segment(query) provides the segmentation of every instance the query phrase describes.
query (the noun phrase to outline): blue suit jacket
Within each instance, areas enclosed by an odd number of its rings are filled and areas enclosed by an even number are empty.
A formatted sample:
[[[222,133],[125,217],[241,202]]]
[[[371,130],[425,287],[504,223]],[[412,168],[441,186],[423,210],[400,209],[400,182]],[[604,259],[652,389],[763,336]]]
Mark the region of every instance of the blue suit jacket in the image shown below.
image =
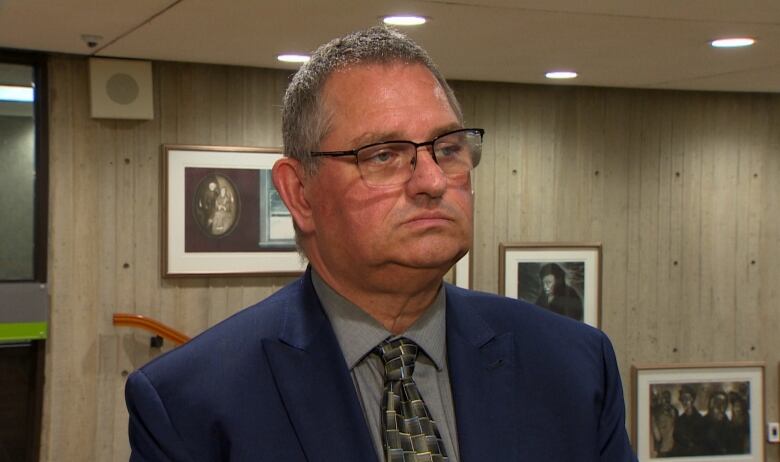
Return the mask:
[[[130,414],[131,461],[376,461],[376,455],[347,365],[307,274],[258,304],[239,313],[131,374],[126,385],[126,398]],[[603,332],[516,300],[468,291],[447,285],[447,347],[461,461],[596,462],[634,462],[624,425],[624,404],[620,379],[612,347]]]

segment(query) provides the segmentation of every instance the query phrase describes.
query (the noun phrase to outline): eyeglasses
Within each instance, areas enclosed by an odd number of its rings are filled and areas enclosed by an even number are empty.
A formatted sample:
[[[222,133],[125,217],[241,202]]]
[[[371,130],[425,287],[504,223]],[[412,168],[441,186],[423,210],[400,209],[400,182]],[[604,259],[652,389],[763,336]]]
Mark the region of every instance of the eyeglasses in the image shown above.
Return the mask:
[[[312,157],[331,157],[354,156],[362,178],[369,187],[389,187],[406,183],[411,178],[416,166],[418,148],[431,145],[431,155],[444,174],[451,177],[467,174],[478,165],[481,158],[483,129],[470,128],[456,130],[442,134],[431,140],[419,143],[405,140],[389,141],[374,143],[352,150],[345,151],[311,152]]]

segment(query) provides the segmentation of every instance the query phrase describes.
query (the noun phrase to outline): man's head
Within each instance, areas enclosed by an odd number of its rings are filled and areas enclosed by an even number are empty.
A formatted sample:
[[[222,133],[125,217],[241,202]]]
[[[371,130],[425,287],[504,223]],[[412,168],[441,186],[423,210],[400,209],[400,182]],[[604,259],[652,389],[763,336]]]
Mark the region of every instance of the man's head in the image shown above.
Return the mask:
[[[566,284],[565,281],[565,271],[556,263],[549,263],[544,265],[540,269],[539,275],[543,288],[544,292],[547,296],[562,295]]]
[[[725,393],[721,391],[715,391],[710,397],[708,404],[708,417],[709,417],[715,420],[723,420],[726,416],[725,414],[728,402],[728,399]]]
[[[439,157],[448,155],[447,146],[433,140],[463,127],[462,116],[451,90],[423,50],[403,35],[387,29],[377,27],[340,38],[322,46],[292,80],[284,99],[283,130],[286,157],[274,166],[274,183],[295,220],[298,243],[320,274],[332,285],[341,283],[368,291],[389,290],[403,281],[421,284],[444,274],[470,247],[472,206],[470,173],[448,173]],[[387,141],[408,141],[421,144],[405,166],[408,170],[403,183],[376,184],[366,177],[368,163],[360,163],[354,151],[366,146]],[[386,161],[386,153],[381,152],[365,161],[378,164]],[[311,152],[340,154],[312,158]],[[481,133],[477,140],[481,151]]]
[[[682,405],[685,412],[689,413],[693,410],[694,404],[696,397],[696,393],[692,386],[687,385],[683,385],[679,391],[679,400]]]
[[[323,103],[323,88],[327,80],[336,72],[350,67],[371,64],[389,64],[394,63],[417,64],[425,66],[436,79],[444,92],[451,107],[459,122],[463,123],[461,110],[452,90],[425,50],[404,35],[391,29],[377,26],[366,30],[354,32],[343,37],[337,38],[319,47],[294,76],[284,95],[282,120],[283,124],[283,139],[285,155],[300,160],[309,173],[316,169],[316,163],[309,153],[317,150],[319,143],[329,130],[332,116],[332,109]]]
[[[736,423],[741,424],[746,422],[748,418],[748,408],[746,400],[740,397],[739,396],[732,401],[732,422]]]

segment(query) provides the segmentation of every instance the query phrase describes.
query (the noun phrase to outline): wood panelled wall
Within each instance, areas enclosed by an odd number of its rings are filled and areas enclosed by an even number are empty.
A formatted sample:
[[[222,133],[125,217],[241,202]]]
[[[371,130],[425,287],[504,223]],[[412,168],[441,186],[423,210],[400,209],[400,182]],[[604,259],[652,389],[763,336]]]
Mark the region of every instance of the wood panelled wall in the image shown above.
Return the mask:
[[[496,292],[499,242],[600,241],[604,247],[603,327],[615,344],[628,397],[630,389],[630,365],[636,362],[767,360],[767,418],[777,419],[780,313],[775,307],[780,298],[780,96],[553,87],[461,82],[455,85],[469,123],[487,129],[485,154],[476,175],[476,228],[473,260],[474,288]],[[126,461],[129,455],[123,390],[126,374],[159,352],[149,347],[149,335],[111,326],[111,314],[119,310],[147,314],[192,335],[280,288],[290,278],[200,278],[168,280],[160,279],[159,151],[162,143],[261,146],[281,145],[279,104],[290,74],[282,71],[174,63],[154,63],[155,119],[151,121],[94,120],[89,117],[88,76],[86,59],[58,55],[50,60],[50,279],[52,306],[47,358],[42,453],[43,461]],[[770,448],[767,460],[778,461],[776,448]]]
[[[498,245],[503,242],[599,242],[603,243],[602,326],[615,344],[628,403],[631,393],[631,364],[655,362],[672,363],[757,360],[766,362],[766,418],[778,420],[778,361],[780,357],[780,209],[780,95],[630,90],[457,82],[455,86],[467,120],[486,129],[486,152],[476,172],[474,286],[480,290],[498,291]],[[767,446],[767,461],[779,461],[777,446]]]
[[[155,119],[151,121],[94,120],[89,117],[88,64],[83,58],[55,57],[50,60],[50,262],[51,318],[47,357],[41,461],[127,461],[129,457],[127,418],[123,395],[126,374],[147,361],[158,352],[149,348],[149,335],[113,327],[110,316],[116,311],[146,314],[192,335],[275,291],[292,278],[216,278],[160,279],[160,205],[159,188],[160,144],[173,143],[273,147],[281,145],[280,101],[289,76],[288,72],[231,67],[168,63],[154,63]]]

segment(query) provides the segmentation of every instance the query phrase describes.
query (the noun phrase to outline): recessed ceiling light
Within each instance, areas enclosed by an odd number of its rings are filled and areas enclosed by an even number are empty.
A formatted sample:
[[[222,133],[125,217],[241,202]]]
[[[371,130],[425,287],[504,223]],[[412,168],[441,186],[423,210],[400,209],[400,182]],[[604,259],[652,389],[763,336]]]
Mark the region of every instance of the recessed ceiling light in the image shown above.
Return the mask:
[[[550,79],[572,79],[577,77],[579,75],[575,72],[571,71],[553,71],[545,73],[545,76]]]
[[[427,18],[420,16],[400,16],[386,16],[382,18],[384,23],[389,25],[404,26],[412,26],[419,25],[423,24],[427,22]]]
[[[34,102],[34,91],[32,87],[0,85],[0,101],[17,102]]]
[[[727,48],[744,47],[753,45],[756,41],[752,38],[746,37],[736,37],[732,38],[728,38],[713,40],[710,45],[717,48]]]
[[[281,54],[277,56],[278,61],[289,63],[303,63],[307,62],[311,58],[307,55],[295,54]]]

